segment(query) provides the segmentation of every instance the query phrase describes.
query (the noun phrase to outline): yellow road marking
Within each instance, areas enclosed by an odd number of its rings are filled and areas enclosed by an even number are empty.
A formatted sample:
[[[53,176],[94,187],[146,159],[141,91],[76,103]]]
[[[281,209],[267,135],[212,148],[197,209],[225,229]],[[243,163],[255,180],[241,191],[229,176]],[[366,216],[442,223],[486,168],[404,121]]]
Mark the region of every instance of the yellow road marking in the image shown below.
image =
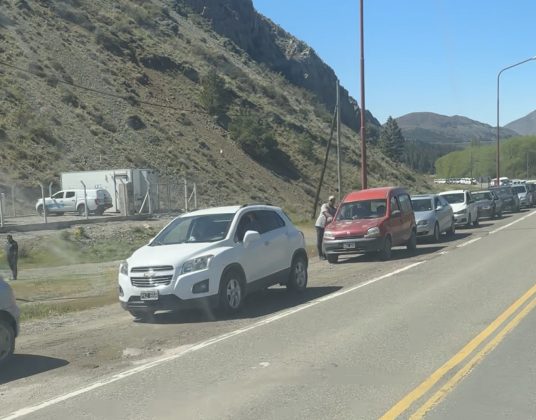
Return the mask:
[[[444,385],[427,401],[410,417],[410,420],[418,420],[423,418],[430,410],[444,399],[448,393],[452,391],[461,380],[472,371],[473,368],[478,364],[503,340],[505,336],[519,324],[523,318],[527,316],[536,306],[536,299],[534,299],[521,311],[480,351],[464,366]]]
[[[489,337],[516,311],[536,293],[536,284],[523,295],[482,331],[449,360],[403,398],[380,418],[382,420],[394,419],[400,415],[410,407],[413,403],[419,399],[450,371],[462,362],[481,344]]]

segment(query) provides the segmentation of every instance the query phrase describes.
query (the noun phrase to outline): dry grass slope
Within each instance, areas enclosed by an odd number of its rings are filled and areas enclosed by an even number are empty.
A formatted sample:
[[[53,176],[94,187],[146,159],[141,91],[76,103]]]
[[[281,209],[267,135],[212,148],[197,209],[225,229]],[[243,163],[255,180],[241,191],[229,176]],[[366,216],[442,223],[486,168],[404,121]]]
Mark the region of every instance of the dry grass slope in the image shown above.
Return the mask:
[[[330,115],[311,93],[294,85],[257,63],[230,41],[217,35],[201,17],[167,1],[50,0],[37,2],[3,0],[0,9],[0,61],[16,67],[0,65],[0,162],[0,185],[35,186],[37,182],[57,181],[61,171],[102,169],[113,167],[152,167],[158,169],[163,179],[178,180],[185,177],[197,183],[202,205],[244,202],[270,202],[284,207],[292,214],[302,216],[310,212],[330,125]],[[230,136],[228,126],[246,112],[255,115],[272,131],[286,164],[273,165],[251,159]],[[429,190],[429,184],[410,173],[405,167],[393,164],[373,148],[370,153],[371,185],[392,184],[407,185],[416,190]],[[201,79],[212,70],[223,78],[232,99],[225,117],[216,119],[208,115],[201,104]],[[342,139],[344,191],[357,187],[359,169],[358,136],[344,126]],[[323,195],[336,191],[335,157],[332,153]]]

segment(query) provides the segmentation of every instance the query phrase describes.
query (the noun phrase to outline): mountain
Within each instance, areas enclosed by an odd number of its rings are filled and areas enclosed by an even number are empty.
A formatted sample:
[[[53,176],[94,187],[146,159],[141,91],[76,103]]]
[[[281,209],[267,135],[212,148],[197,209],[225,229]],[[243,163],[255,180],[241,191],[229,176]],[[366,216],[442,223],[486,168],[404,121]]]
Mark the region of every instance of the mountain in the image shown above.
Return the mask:
[[[536,135],[536,110],[523,117],[509,123],[505,127],[515,131],[522,135]]]
[[[397,121],[406,139],[430,143],[434,143],[464,147],[468,145],[474,140],[484,143],[491,142],[496,140],[496,128],[486,124],[461,116],[446,116],[429,112],[415,112],[397,118]],[[507,128],[501,128],[501,138],[506,138],[514,136],[518,134],[514,130]]]
[[[28,212],[40,192],[38,183],[58,185],[60,172],[122,168],[154,168],[159,172],[161,183],[178,187],[172,191],[173,202],[181,202],[183,178],[197,185],[199,206],[262,201],[284,206],[289,213],[303,217],[311,208],[329,135],[336,75],[310,48],[256,12],[250,0],[44,0],[1,1],[0,17],[0,190],[9,197],[13,184],[19,194],[27,191]],[[344,192],[359,186],[358,118],[357,105],[344,91],[341,154]],[[425,181],[415,177],[407,167],[392,162],[371,145],[369,149],[369,185],[400,184],[420,190],[429,188]],[[322,196],[336,192],[336,160],[333,151],[328,162]],[[379,123],[368,113],[368,123],[372,128]]]

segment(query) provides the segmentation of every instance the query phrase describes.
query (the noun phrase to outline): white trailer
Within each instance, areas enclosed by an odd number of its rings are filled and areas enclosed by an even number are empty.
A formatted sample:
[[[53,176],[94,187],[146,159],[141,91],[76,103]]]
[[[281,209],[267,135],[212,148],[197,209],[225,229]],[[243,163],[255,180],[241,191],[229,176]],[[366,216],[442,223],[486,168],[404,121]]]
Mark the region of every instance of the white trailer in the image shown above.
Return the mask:
[[[121,212],[121,201],[119,196],[120,186],[123,183],[128,194],[128,199],[129,205],[128,214],[153,212],[158,210],[158,174],[156,170],[148,169],[113,169],[108,170],[88,171],[61,173],[61,183],[62,189],[74,188],[78,189],[82,188],[82,181],[88,189],[105,189],[111,194],[114,206],[107,211],[111,212]]]

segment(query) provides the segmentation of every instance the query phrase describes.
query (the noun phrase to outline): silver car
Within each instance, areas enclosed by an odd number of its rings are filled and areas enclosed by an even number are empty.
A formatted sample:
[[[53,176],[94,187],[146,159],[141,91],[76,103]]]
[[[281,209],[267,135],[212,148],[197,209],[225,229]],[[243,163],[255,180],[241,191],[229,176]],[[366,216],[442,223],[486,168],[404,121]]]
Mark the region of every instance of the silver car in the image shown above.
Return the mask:
[[[429,195],[415,195],[411,197],[417,225],[417,237],[430,239],[437,243],[440,239],[440,235],[444,232],[449,236],[455,235],[455,221],[452,208],[444,198],[438,195],[431,194]]]
[[[19,312],[14,295],[10,286],[0,277],[0,367],[10,358],[14,351],[15,345],[15,340],[19,332]]]

